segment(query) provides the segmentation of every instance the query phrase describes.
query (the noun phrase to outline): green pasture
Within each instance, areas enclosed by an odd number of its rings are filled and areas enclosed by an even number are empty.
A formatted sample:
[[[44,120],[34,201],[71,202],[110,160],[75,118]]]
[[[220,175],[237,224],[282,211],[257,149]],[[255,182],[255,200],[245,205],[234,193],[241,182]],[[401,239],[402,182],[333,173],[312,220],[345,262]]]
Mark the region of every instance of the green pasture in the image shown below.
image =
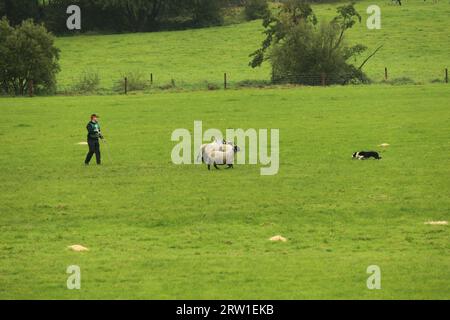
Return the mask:
[[[450,299],[449,225],[425,225],[427,221],[448,221],[450,217],[449,152],[450,92],[446,84],[407,86],[373,86],[248,90],[117,96],[14,98],[0,99],[0,291],[1,299],[118,299],[349,299]],[[213,71],[200,67],[209,53],[213,62],[221,50],[205,48],[207,41],[218,31],[229,30],[244,39],[247,35],[240,30],[256,34],[257,22],[241,26],[163,34],[67,38],[58,40],[64,46],[62,79],[68,79],[90,63],[109,75],[126,66],[182,74],[194,69],[192,76],[199,80],[218,71],[233,69],[243,78],[264,77],[264,71],[253,72],[245,67],[245,51],[231,34],[218,32],[218,46],[224,48],[227,37],[236,48],[223,56],[222,64],[211,63]],[[258,165],[238,165],[232,170],[208,171],[204,165],[174,165],[171,161],[171,133],[178,128],[193,130],[194,120],[202,120],[204,129],[211,128],[276,128],[280,130],[280,172],[274,176],[261,176]],[[104,165],[84,167],[83,160],[88,147],[77,145],[86,138],[85,126],[92,112],[100,113],[104,133],[109,141],[111,162],[103,145]],[[378,264],[382,274],[382,290],[368,290],[366,268]],[[81,290],[68,290],[66,269],[70,264],[81,267]],[[379,150],[384,160],[359,161],[350,159],[352,152],[366,149]],[[178,55],[175,61],[166,54],[175,45],[187,48],[191,34],[203,45]],[[416,47],[407,49],[405,65],[397,64],[400,69],[418,62]],[[382,66],[394,49],[387,46],[386,51],[375,60],[369,71]],[[437,68],[446,50],[438,46],[430,62]],[[76,253],[66,248],[74,243],[89,247],[90,252]],[[271,243],[268,238],[281,234],[289,240],[285,243]],[[425,77],[428,69],[417,63],[417,72]],[[148,49],[139,49],[138,42],[150,40]],[[100,58],[106,52],[114,65]],[[143,54],[133,58],[133,46]],[[434,46],[440,38],[436,36],[428,39]],[[424,7],[424,14],[430,14],[434,7]],[[377,146],[383,143],[391,144],[386,150]],[[79,55],[83,47],[92,54]],[[388,13],[400,9],[385,6]],[[401,58],[395,54],[390,62]],[[151,40],[161,46],[150,46]]]

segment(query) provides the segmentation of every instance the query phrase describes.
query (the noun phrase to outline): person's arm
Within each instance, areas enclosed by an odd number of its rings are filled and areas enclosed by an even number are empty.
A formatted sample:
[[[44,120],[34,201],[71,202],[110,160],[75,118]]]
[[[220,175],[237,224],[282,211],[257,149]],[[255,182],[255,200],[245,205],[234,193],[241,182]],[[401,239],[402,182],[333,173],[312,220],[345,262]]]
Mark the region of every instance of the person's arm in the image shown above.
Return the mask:
[[[98,137],[103,140],[104,138],[101,132],[100,125],[97,123],[98,130],[97,131]]]

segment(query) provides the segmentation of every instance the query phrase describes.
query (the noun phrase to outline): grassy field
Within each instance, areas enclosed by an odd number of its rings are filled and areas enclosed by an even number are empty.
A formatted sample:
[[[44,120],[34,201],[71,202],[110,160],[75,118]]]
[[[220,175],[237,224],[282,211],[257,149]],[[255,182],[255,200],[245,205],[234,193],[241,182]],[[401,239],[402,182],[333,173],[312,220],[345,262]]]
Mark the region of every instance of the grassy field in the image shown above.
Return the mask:
[[[177,86],[184,88],[206,88],[206,82],[218,84],[222,83],[223,73],[227,72],[231,86],[242,80],[270,80],[270,66],[266,64],[263,68],[253,69],[248,66],[249,54],[258,48],[263,38],[261,20],[229,26],[185,31],[114,35],[89,35],[59,38],[56,45],[61,48],[61,65],[62,71],[59,76],[59,90],[69,89],[86,69],[99,73],[101,80],[101,85],[106,91],[110,91],[114,83],[130,72],[140,72],[147,78],[154,74],[155,85],[164,85],[175,79]],[[419,0],[411,0],[401,7],[391,5],[389,0],[378,3],[382,11],[382,30],[370,30],[366,28],[366,8],[374,2],[363,0],[356,5],[364,20],[350,32],[348,38],[349,43],[362,43],[369,47],[368,54],[380,45],[384,45],[383,49],[372,59],[365,69],[368,75],[375,81],[381,81],[384,76],[384,68],[388,66],[390,79],[407,77],[416,82],[426,83],[437,79],[442,81],[444,77],[444,68],[449,67],[450,47],[450,25],[447,21],[450,14],[450,5],[446,0],[436,4]],[[331,19],[335,14],[335,5],[315,5],[315,10],[320,18]]]
[[[150,299],[162,298],[289,299],[327,298],[384,299],[402,298],[425,299],[450,299],[449,226],[425,226],[426,220],[450,220],[449,150],[450,92],[445,85],[411,86],[380,86],[287,89],[281,90],[240,90],[149,95],[0,99],[0,298],[82,298],[127,298]],[[205,128],[280,128],[280,174],[269,177],[259,176],[259,166],[241,165],[234,169],[208,172],[204,166],[176,166],[171,163],[171,132],[177,128],[193,129],[193,120],[202,120]],[[104,166],[83,166],[86,147],[76,144],[85,139],[85,123],[92,112],[100,113],[105,134],[109,140],[113,163],[105,156]],[[379,143],[390,143],[382,161],[353,161],[350,157],[353,151],[378,148]],[[370,265],[379,265],[382,273],[382,290],[366,289],[366,268]],[[82,290],[66,289],[66,267],[79,264],[82,274]],[[91,249],[86,253],[73,253],[66,248],[73,244],[83,244]],[[285,243],[271,243],[267,238],[280,234],[290,239]]]

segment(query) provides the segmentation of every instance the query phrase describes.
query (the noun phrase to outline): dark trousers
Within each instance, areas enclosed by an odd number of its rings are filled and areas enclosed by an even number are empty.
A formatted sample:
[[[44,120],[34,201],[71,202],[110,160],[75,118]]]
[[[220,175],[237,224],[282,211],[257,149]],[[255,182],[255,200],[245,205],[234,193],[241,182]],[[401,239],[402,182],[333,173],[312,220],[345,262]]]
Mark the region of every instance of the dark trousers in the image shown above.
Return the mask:
[[[97,139],[88,139],[89,151],[86,157],[85,164],[89,164],[94,154],[96,155],[96,160],[97,164],[101,164],[101,157],[99,140]]]

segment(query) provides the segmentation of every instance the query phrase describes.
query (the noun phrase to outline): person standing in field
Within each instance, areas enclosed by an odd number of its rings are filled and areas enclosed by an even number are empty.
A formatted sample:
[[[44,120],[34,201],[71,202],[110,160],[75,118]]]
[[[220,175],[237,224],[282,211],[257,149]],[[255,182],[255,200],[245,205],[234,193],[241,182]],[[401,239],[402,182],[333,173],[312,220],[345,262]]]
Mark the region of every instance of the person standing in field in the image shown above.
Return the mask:
[[[98,121],[99,116],[93,114],[90,121],[87,125],[87,132],[88,130],[87,140],[89,148],[89,151],[86,157],[85,161],[85,165],[89,165],[90,162],[94,154],[96,155],[96,159],[97,165],[101,165],[101,156],[99,139],[103,139],[103,135],[101,134],[101,130]]]

